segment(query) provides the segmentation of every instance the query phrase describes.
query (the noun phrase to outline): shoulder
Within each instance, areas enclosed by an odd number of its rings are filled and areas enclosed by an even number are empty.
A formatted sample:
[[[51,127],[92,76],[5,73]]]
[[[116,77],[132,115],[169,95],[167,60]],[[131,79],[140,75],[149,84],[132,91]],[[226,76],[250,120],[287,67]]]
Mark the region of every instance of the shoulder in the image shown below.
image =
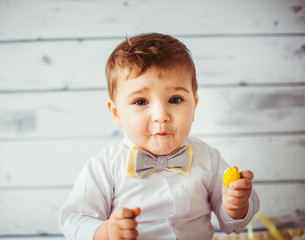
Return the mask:
[[[90,159],[89,159],[88,163],[91,164],[98,166],[101,166],[107,169],[103,169],[105,170],[113,168],[116,165],[121,163],[127,158],[128,152],[128,147],[120,140],[115,140],[110,143],[102,148],[101,151],[94,156]]]
[[[186,143],[186,144],[190,144],[193,152],[205,152],[213,157],[217,156],[219,155],[219,151],[215,148],[211,146],[205,142],[200,139],[196,137],[191,136],[187,138]]]
[[[192,149],[193,157],[194,164],[199,165],[211,171],[215,171],[218,167],[219,163],[220,160],[221,162],[221,156],[219,151],[205,142],[196,137],[188,137],[186,144],[190,144]]]
[[[113,141],[107,145],[103,147],[103,148],[96,156],[97,158],[100,157],[115,158],[123,153],[128,153],[128,146],[125,145],[122,140],[115,140]]]

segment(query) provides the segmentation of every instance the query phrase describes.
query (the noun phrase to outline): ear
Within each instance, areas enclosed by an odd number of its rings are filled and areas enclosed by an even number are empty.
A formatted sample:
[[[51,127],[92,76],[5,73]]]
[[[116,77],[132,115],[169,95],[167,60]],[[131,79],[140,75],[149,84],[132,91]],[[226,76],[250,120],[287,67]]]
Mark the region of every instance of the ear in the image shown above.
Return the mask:
[[[194,107],[193,120],[194,122],[194,119],[195,111],[199,101],[199,98],[197,94],[196,95],[194,98],[194,104],[195,102]]]
[[[114,101],[110,99],[108,99],[107,102],[107,106],[109,111],[112,118],[113,123],[118,127],[121,127],[122,126],[120,122],[120,119],[118,114],[118,110],[116,105]]]
[[[195,110],[199,101],[199,96],[196,94],[195,98],[194,96],[195,104],[195,109],[193,110]]]

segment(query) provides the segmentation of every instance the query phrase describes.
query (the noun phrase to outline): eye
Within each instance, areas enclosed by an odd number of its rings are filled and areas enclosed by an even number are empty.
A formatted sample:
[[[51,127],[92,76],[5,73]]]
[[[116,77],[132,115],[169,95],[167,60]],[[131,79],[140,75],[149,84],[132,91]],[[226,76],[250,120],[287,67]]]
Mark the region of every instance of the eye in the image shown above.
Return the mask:
[[[146,105],[149,103],[144,99],[139,99],[135,101],[134,104],[137,105],[141,106]]]
[[[169,101],[169,103],[174,104],[178,104],[182,102],[184,100],[180,97],[172,97]]]

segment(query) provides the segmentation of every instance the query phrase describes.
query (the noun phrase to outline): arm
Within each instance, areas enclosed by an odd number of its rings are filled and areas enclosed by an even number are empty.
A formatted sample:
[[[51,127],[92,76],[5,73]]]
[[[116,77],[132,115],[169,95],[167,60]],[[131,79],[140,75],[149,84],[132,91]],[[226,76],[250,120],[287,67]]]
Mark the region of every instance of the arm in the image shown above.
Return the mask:
[[[109,218],[111,211],[111,207],[113,195],[113,180],[108,170],[109,166],[105,165],[106,161],[103,161],[99,158],[93,158],[88,161],[77,178],[70,194],[60,211],[59,220],[59,227],[67,239],[75,240],[80,239],[92,239],[95,232],[99,225],[100,225]]]
[[[256,193],[252,187],[251,181],[254,175],[249,171],[245,171],[241,172],[241,179],[235,182],[232,186],[235,189],[230,189],[224,186],[223,187],[222,177],[225,169],[228,168],[228,164],[222,159],[218,151],[216,151],[211,153],[211,154],[214,159],[213,163],[214,173],[215,178],[212,187],[210,200],[212,208],[216,215],[218,219],[221,230],[228,234],[232,232],[239,233],[243,230],[255,215],[259,209],[259,199]],[[236,190],[240,188],[246,188],[244,189]],[[234,192],[234,198],[231,197]],[[239,199],[239,196],[242,196],[242,199]],[[233,185],[238,182],[237,186]]]

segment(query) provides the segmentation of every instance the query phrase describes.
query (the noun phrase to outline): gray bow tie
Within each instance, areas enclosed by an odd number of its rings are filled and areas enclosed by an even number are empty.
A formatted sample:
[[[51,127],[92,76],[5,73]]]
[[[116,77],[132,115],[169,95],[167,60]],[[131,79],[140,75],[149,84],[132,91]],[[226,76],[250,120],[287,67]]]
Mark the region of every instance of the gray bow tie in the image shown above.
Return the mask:
[[[191,150],[190,145],[186,146],[182,146],[170,154],[163,156],[156,156],[146,151],[139,149],[136,150],[134,162],[134,171],[135,175],[141,178],[150,173],[155,171],[159,171],[163,170],[176,172],[184,174],[188,174],[189,172],[192,158],[192,154]]]

